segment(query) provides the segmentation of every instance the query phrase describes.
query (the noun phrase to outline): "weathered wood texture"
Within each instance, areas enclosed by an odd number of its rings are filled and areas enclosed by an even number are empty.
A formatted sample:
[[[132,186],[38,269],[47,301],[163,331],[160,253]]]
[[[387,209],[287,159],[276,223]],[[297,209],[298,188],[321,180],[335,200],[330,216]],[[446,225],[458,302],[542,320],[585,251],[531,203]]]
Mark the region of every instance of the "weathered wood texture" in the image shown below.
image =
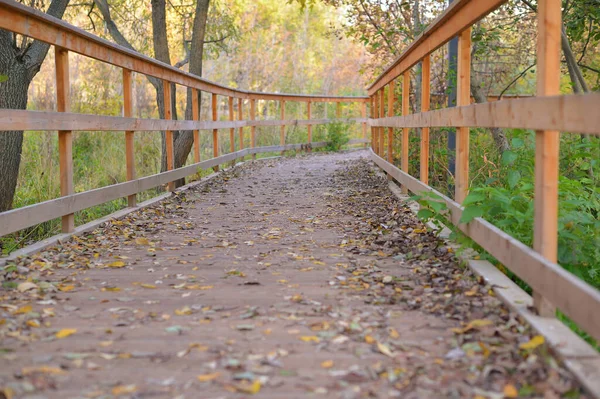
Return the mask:
[[[133,99],[132,90],[131,71],[123,68],[123,117],[132,117],[133,111]],[[135,165],[134,142],[134,131],[125,131],[126,161],[126,176],[128,181],[135,179]],[[127,197],[129,207],[136,207],[136,194]]]

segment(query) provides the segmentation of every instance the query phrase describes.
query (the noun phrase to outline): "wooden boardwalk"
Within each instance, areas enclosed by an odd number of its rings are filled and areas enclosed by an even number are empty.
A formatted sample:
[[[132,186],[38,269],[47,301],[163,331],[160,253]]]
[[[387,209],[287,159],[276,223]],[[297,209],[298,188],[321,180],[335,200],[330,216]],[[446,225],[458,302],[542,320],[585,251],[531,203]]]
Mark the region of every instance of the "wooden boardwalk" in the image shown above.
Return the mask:
[[[242,398],[246,397],[275,398],[333,397],[338,398],[502,398],[528,392],[535,397],[556,398],[579,390],[572,377],[549,356],[547,348],[492,295],[491,289],[457,264],[450,248],[424,229],[407,208],[388,192],[387,181],[365,160],[366,150],[352,153],[284,158],[245,164],[200,185],[57,247],[20,261],[19,271],[29,275],[31,283],[22,283],[17,290],[0,292],[0,385],[6,398]]]

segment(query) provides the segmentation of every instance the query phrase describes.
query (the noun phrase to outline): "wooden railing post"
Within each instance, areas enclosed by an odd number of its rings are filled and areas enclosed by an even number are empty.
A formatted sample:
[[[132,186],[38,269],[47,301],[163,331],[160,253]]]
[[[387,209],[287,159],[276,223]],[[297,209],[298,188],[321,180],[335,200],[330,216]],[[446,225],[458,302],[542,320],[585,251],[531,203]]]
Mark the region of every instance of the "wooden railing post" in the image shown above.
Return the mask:
[[[379,155],[379,127],[374,127],[373,134],[373,139],[372,143],[374,152]],[[373,118],[375,119],[379,118],[379,96],[377,92],[376,92],[373,97],[374,108],[373,111]]]
[[[455,186],[455,201],[461,204],[468,194],[469,182],[469,139],[470,129],[467,127],[459,127],[457,130],[456,143],[456,163]],[[471,46],[471,27],[460,33],[459,39],[458,58],[457,101],[457,106],[466,106],[470,105]]]
[[[379,131],[379,137],[378,141],[379,145],[379,153],[382,158],[385,154],[385,141],[384,134],[385,128],[380,126]],[[379,93],[380,97],[380,110],[379,117],[381,118],[385,117],[385,85],[380,91]]]
[[[238,120],[242,121],[243,119],[243,98],[239,98],[238,101]],[[243,128],[241,125],[239,128],[239,144],[240,150],[244,149],[244,137]]]
[[[194,88],[191,89],[192,95],[192,118],[195,122],[199,120],[199,101],[198,90]],[[193,130],[194,150],[194,162],[196,163],[200,162],[200,149],[199,130],[195,129]]]
[[[424,184],[428,185],[429,159],[429,127],[423,127],[421,131],[420,166],[420,179]],[[426,55],[422,61],[422,78],[421,112],[425,112],[429,111],[430,105],[430,55]]]
[[[286,103],[283,99],[280,102],[280,117],[282,121],[285,120],[285,111]],[[285,145],[285,126],[283,123],[280,128],[280,145],[283,146]],[[283,149],[281,153],[282,156],[285,152]]]
[[[534,232],[533,249],[552,262],[557,262],[558,214],[558,189],[560,137],[558,131],[550,130],[536,131],[535,174],[534,224]],[[537,96],[550,96],[560,94],[560,66],[561,20],[561,0],[539,0],[538,5],[537,83]],[[555,307],[535,290],[533,293],[534,305],[540,315],[546,317],[553,317],[556,313]]]
[[[402,100],[402,115],[405,116],[409,114],[410,98],[410,71],[405,71],[403,75]],[[402,136],[402,142],[401,167],[404,172],[408,174],[409,170],[409,128],[405,127],[404,126]],[[406,194],[408,191],[404,184],[402,187],[402,192]]]
[[[336,118],[339,119],[341,118],[341,104],[342,103],[338,102],[336,104]]]
[[[366,118],[367,116],[367,105],[366,101],[361,103],[361,116],[362,118]],[[362,123],[363,139],[366,140],[367,138],[367,123],[365,122]],[[367,143],[364,143],[364,147],[366,148],[367,147]]]
[[[172,113],[171,90],[171,84],[168,80],[163,80],[163,92],[164,110],[165,120],[172,120]],[[166,157],[167,169],[168,171],[174,169],[174,157],[173,134],[171,130],[166,130],[165,133]],[[175,187],[174,182],[168,182],[168,190],[173,191]]]
[[[229,96],[228,98],[229,116],[229,120],[233,122],[234,120],[234,114],[233,97]],[[235,152],[235,138],[234,133],[235,129],[233,127],[231,128],[230,129],[230,152]]]
[[[250,103],[250,119],[251,121],[255,121],[256,117],[256,100],[251,98]],[[255,137],[256,130],[256,126],[251,126],[251,139],[250,148],[255,148],[256,144]],[[255,160],[256,158],[256,154],[252,154],[252,159]]]
[[[134,131],[125,131],[125,144],[126,166],[126,177],[128,181],[136,179],[135,166],[134,143]],[[123,113],[124,117],[132,117],[132,82],[131,80],[132,74],[131,70],[124,69],[122,70],[123,80]],[[136,194],[128,195],[128,207],[136,207]]]
[[[60,182],[60,186],[61,196],[66,196],[74,193],[73,178],[72,137],[72,131],[58,131]],[[57,112],[70,112],[70,89],[69,68],[68,51],[55,46],[55,61],[57,89]],[[62,217],[62,233],[69,233],[74,231],[74,214],[70,214]]]
[[[394,116],[395,91],[395,82],[396,81],[392,80],[389,85],[388,90],[388,116],[390,117]],[[394,130],[391,126],[388,129],[388,146],[387,144],[388,149],[387,158],[388,162],[393,163],[393,148]],[[392,181],[392,176],[388,174],[388,179]]]
[[[312,125],[309,124],[307,127],[308,135],[308,149],[309,153],[311,151],[312,135]],[[311,118],[311,101],[308,101],[307,104],[307,119],[310,120]]]
[[[216,93],[212,93],[211,98],[212,121],[218,121],[218,98]],[[213,139],[213,157],[215,158],[219,156],[219,146],[218,133],[218,129],[213,129],[212,133]],[[219,166],[217,165],[213,167],[214,172],[219,171]]]

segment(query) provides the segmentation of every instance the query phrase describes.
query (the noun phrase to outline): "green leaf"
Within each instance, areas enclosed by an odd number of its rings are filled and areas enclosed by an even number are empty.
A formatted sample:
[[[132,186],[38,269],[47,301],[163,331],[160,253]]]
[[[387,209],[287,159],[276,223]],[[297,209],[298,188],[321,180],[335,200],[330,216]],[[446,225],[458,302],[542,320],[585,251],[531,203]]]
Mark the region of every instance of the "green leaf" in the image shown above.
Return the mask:
[[[464,200],[462,204],[465,206],[470,205],[474,203],[483,201],[487,198],[486,197],[485,193],[477,192],[472,192],[468,194],[468,195]]]
[[[508,183],[510,188],[513,189],[518,183],[521,177],[521,176],[520,172],[515,170],[511,170],[508,175]]]
[[[8,80],[8,76],[4,75],[1,75],[0,73],[0,83],[4,82]]]
[[[428,209],[422,209],[417,213],[417,217],[422,220],[427,220],[434,216],[435,214],[434,212]]]
[[[463,211],[463,212],[459,221],[459,223],[467,223],[471,222],[475,218],[483,216],[483,208],[476,206],[467,206]]]
[[[523,139],[515,137],[515,138],[512,139],[512,147],[517,149],[523,147],[525,143]]]
[[[428,205],[436,212],[438,213],[442,211],[442,210],[446,208],[446,204],[441,202],[435,201],[428,201]]]
[[[503,152],[502,157],[502,164],[506,166],[511,165],[517,160],[518,156],[515,152],[508,150]]]

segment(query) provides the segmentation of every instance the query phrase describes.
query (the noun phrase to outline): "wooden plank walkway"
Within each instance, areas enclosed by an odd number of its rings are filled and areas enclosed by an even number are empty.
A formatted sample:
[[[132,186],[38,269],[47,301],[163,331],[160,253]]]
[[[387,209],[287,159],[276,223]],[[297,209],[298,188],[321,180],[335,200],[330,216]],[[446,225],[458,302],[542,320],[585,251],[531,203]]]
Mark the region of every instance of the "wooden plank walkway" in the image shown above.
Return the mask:
[[[444,398],[563,397],[579,390],[571,375],[556,363],[544,346],[492,295],[492,290],[456,263],[452,251],[417,222],[410,210],[388,193],[387,181],[366,164],[366,151],[254,162],[221,174],[210,182],[135,213],[93,233],[24,260],[17,265],[19,290],[0,290],[0,398],[14,398],[281,398],[328,397],[345,398]]]

